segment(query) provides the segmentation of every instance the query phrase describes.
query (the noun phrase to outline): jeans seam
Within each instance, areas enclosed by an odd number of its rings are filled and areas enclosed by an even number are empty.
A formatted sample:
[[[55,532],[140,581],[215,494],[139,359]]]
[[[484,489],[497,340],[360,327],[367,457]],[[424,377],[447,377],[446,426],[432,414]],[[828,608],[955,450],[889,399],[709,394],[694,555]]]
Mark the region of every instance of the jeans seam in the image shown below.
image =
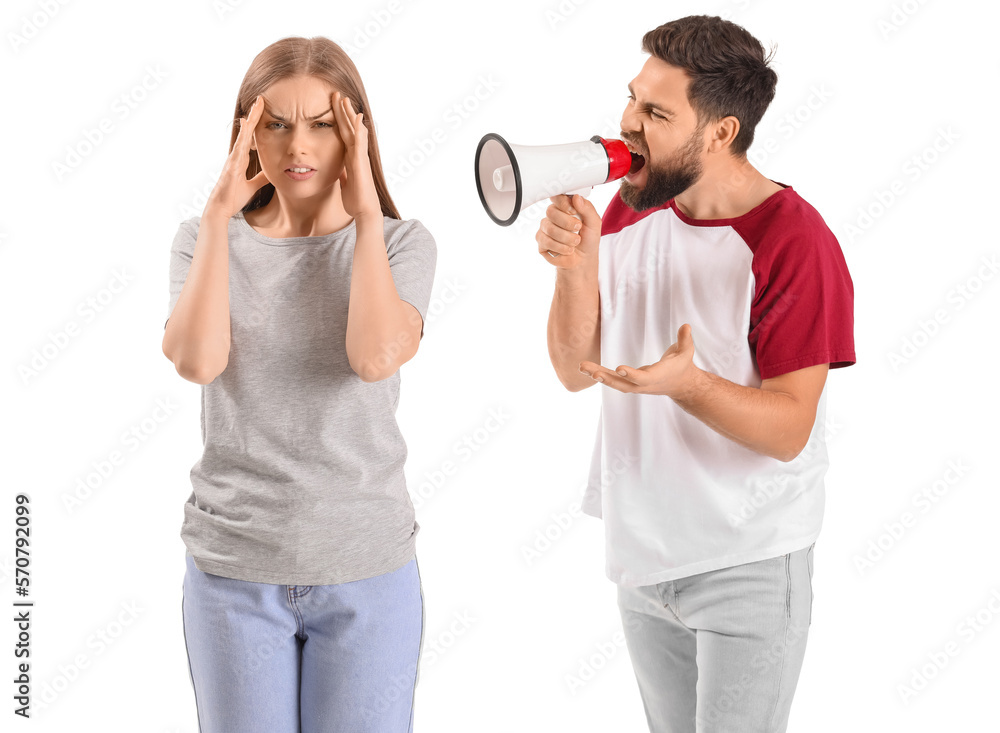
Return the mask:
[[[415,704],[416,685],[419,681],[420,669],[420,664],[423,648],[425,628],[425,608],[424,597],[422,587],[422,581],[419,570],[419,563],[414,555],[418,579],[418,587],[421,603],[421,626],[420,639],[418,644],[418,648],[415,673],[413,691],[411,698],[410,715],[411,720],[413,719]]]
[[[286,592],[286,597],[296,622],[296,636],[303,639],[305,634],[304,621],[295,602],[296,596],[292,586],[285,586]]]
[[[783,641],[778,673],[777,688],[774,700],[774,704],[770,717],[768,727],[769,730],[773,729],[774,718],[778,710],[781,696],[784,663],[788,650],[788,641],[789,619],[786,619],[785,627],[783,637]]]
[[[786,586],[786,618],[791,618],[791,580],[790,561],[791,563],[790,553],[786,553],[785,558]]]
[[[182,622],[182,631],[189,668],[189,675],[191,679],[192,687],[196,705],[196,715],[199,733],[202,733],[202,729],[200,711],[198,700],[197,690],[194,679],[187,637],[186,636],[186,624],[184,618],[184,602],[183,583],[182,586],[181,612]]]
[[[814,543],[809,548],[807,555],[807,568],[810,585],[810,601],[808,625],[811,625],[811,621],[812,609],[814,601],[814,595],[812,587],[812,578],[813,572],[810,566],[812,563]]]
[[[425,620],[425,615],[426,609],[422,587],[422,580],[420,576],[419,563],[414,557],[418,576],[418,585],[421,601],[421,632],[418,647],[418,660],[417,673],[415,681],[419,680],[419,661],[423,651],[426,625]]]

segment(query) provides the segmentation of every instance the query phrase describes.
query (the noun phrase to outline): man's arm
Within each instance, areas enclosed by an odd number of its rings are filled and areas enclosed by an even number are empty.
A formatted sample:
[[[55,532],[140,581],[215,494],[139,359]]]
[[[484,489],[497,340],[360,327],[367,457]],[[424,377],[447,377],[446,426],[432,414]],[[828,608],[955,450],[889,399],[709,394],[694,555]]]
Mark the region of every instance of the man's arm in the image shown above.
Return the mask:
[[[670,396],[681,408],[724,436],[751,450],[784,462],[793,460],[805,447],[814,424],[817,407],[830,365],[824,364],[804,368],[762,381],[759,388],[742,386],[699,368],[693,363],[694,345],[689,324],[685,324],[678,330],[678,339],[655,364],[634,368],[623,364],[613,371],[591,361],[581,362],[580,371],[594,380],[624,392]]]
[[[539,253],[556,268],[556,283],[548,320],[547,341],[551,363],[561,383],[570,391],[578,391],[591,386],[594,382],[578,373],[580,360],[600,361],[600,307],[598,277],[598,251],[601,227],[601,218],[591,203],[582,196],[554,196],[536,235]]]
[[[762,381],[759,388],[742,386],[696,367],[696,375],[687,391],[673,398],[680,407],[722,435],[756,452],[787,462],[798,456],[807,443],[814,424],[818,402],[826,380],[829,364],[822,364],[801,369]]]
[[[590,275],[561,269],[557,271],[556,283],[547,326],[547,343],[551,362],[561,383],[570,391],[579,391],[592,385],[593,381],[581,375],[576,367],[582,359],[600,360],[600,318],[598,286],[596,273]]]

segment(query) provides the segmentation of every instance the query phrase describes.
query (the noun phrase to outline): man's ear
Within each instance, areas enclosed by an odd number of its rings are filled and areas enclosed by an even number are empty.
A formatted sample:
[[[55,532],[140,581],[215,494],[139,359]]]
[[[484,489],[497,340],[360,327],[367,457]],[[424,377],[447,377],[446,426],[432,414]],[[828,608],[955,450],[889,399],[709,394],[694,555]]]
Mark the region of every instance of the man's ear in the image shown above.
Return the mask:
[[[740,129],[740,121],[734,116],[730,115],[721,119],[715,124],[712,138],[709,142],[709,152],[717,152],[725,149],[732,144]]]

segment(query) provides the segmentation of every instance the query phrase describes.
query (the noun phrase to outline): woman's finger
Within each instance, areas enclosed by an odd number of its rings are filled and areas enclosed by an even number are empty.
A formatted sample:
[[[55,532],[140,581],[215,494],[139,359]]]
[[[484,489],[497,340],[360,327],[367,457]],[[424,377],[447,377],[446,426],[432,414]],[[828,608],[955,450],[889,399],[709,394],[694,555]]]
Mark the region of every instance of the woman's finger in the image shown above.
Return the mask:
[[[262,94],[257,96],[247,116],[247,122],[252,136],[262,116],[265,106],[265,100]]]
[[[331,106],[334,116],[336,125],[337,133],[345,143],[343,129],[343,122],[340,105],[340,100],[341,96],[339,90],[331,95]]]
[[[361,141],[367,142],[367,129],[364,124],[363,117],[363,113],[358,112],[355,117],[355,125],[354,129],[356,141],[359,143],[359,147],[363,147],[360,144]],[[364,146],[366,150],[366,145]]]
[[[259,103],[259,97],[252,105],[246,116],[240,118],[240,125],[237,138],[237,145],[244,149],[248,149],[251,136],[256,125],[256,121],[259,120],[261,110],[263,105]]]
[[[350,145],[357,145],[357,113],[354,112],[352,103],[346,96],[344,99],[344,109],[345,119],[347,122],[347,126],[350,131]]]
[[[338,92],[336,92],[333,107],[337,122],[338,130],[343,141],[348,148],[354,144],[354,131],[351,124],[351,120],[345,109],[345,102],[349,105],[349,100]]]

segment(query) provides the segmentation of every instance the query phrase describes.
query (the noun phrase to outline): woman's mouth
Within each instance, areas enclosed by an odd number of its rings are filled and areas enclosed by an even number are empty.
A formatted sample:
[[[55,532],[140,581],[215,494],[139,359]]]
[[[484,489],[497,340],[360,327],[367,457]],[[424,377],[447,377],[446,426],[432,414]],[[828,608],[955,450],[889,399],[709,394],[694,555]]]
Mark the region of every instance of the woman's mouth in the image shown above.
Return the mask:
[[[309,167],[301,167],[297,166],[295,167],[289,167],[284,171],[287,176],[294,180],[306,180],[310,178],[315,174],[316,170]]]

